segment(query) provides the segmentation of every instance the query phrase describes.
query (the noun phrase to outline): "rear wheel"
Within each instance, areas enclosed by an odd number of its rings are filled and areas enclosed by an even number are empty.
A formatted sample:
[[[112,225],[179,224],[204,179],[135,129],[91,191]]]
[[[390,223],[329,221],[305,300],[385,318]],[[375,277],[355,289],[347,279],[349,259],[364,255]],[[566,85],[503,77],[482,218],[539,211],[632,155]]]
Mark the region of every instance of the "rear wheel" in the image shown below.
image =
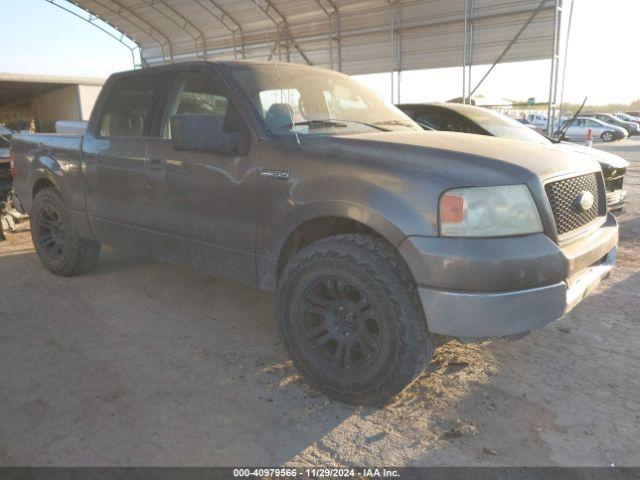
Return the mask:
[[[98,260],[100,249],[100,243],[80,236],[75,230],[71,221],[69,213],[59,192],[53,186],[41,190],[37,193],[33,203],[31,214],[31,235],[37,253],[41,261],[48,270],[57,275],[70,276],[85,272],[95,267]]]
[[[433,340],[428,331],[415,284],[405,264],[392,247],[381,239],[366,235],[349,234],[327,238],[305,247],[289,262],[281,277],[278,295],[278,327],[284,344],[296,366],[308,380],[332,397],[352,404],[384,404],[410,384],[423,372],[433,352]]]
[[[604,142],[610,142],[614,140],[614,136],[612,132],[608,131],[606,131],[602,133],[601,138]]]

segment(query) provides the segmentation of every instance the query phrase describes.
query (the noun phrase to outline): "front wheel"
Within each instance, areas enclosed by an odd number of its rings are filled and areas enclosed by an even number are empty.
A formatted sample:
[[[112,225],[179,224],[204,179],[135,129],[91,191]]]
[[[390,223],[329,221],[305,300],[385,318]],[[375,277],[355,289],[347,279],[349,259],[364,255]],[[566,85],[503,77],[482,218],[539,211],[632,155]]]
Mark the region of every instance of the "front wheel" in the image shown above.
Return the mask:
[[[98,260],[100,249],[100,243],[80,236],[75,230],[68,211],[59,192],[54,187],[47,187],[38,192],[34,200],[31,212],[31,235],[37,253],[44,266],[54,274],[64,276],[71,276],[85,272],[95,267]]]
[[[608,131],[606,131],[602,133],[601,138],[604,142],[610,142],[614,140],[614,136],[612,132]]]
[[[295,255],[287,265],[281,277],[278,294],[278,327],[284,345],[299,371],[313,384],[333,398],[352,404],[384,404],[414,381],[424,370],[433,352],[433,338],[429,333],[414,281],[404,262],[390,245],[381,239],[366,235],[348,234],[330,237],[307,246]]]

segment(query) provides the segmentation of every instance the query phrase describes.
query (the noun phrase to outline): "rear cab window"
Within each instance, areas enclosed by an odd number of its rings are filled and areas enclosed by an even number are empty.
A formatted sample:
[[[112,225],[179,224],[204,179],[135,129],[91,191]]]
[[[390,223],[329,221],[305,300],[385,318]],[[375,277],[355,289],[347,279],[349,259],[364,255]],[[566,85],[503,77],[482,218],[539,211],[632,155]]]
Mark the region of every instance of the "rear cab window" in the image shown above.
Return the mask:
[[[98,133],[99,137],[142,137],[149,134],[153,118],[153,106],[154,96],[157,91],[159,83],[159,77],[154,75],[138,75],[116,80],[105,106],[100,119]]]

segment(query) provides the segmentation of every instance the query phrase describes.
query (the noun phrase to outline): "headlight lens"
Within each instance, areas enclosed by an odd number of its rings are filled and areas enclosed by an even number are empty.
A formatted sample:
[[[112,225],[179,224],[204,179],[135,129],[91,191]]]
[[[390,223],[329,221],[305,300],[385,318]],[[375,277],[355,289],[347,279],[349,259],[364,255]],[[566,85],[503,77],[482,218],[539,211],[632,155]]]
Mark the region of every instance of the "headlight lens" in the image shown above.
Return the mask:
[[[543,231],[538,211],[526,185],[510,185],[506,186],[459,188],[447,191],[441,197],[439,210],[441,235],[459,237],[496,237],[529,234]]]

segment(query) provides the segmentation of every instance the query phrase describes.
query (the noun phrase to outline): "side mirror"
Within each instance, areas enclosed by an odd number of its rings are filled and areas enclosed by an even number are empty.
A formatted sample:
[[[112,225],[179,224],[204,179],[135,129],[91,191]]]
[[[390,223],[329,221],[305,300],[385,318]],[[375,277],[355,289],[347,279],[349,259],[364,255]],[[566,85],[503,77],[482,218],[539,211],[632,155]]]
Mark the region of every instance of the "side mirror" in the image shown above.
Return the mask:
[[[206,114],[186,114],[172,116],[170,122],[172,144],[174,149],[180,151],[201,151],[229,155],[242,154],[241,147],[245,143],[240,132],[236,131],[230,132],[225,127],[225,121],[224,117]]]

